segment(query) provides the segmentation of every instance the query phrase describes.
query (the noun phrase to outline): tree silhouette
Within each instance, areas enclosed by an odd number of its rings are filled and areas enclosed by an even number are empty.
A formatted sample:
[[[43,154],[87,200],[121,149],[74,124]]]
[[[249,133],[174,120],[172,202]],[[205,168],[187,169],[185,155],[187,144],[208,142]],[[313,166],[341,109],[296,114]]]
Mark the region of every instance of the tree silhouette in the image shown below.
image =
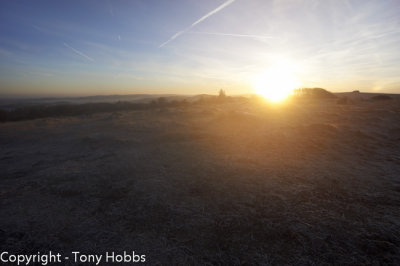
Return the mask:
[[[219,94],[219,96],[217,97],[221,98],[225,98],[226,96],[226,94],[224,90],[222,89],[220,89]]]

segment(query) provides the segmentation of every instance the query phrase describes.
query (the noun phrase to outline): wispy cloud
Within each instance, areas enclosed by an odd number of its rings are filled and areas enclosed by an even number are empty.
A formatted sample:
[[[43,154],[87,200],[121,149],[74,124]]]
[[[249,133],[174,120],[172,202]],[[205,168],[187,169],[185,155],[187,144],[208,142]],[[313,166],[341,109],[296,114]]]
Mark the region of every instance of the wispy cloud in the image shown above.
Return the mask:
[[[81,56],[90,61],[94,61],[94,59],[88,56],[82,52],[72,47],[65,43],[63,43],[65,47],[69,48],[70,49],[77,54]]]
[[[234,2],[236,0],[228,0],[215,9],[211,11],[193,23],[188,27],[185,29],[176,33],[172,36],[165,42],[160,45],[159,48],[163,47],[164,46],[172,41],[184,33],[188,31],[195,26],[205,20],[209,17],[217,13]]]
[[[194,34],[203,34],[207,35],[226,36],[243,38],[248,38],[260,40],[273,39],[274,37],[262,35],[243,34],[226,33],[212,32],[202,32],[194,31],[190,31],[187,33]]]
[[[114,17],[115,16],[114,13],[113,6],[111,2],[112,1],[107,1],[107,6],[110,8],[108,10],[111,16]]]
[[[12,56],[13,54],[13,53],[7,50],[0,47],[0,56]]]

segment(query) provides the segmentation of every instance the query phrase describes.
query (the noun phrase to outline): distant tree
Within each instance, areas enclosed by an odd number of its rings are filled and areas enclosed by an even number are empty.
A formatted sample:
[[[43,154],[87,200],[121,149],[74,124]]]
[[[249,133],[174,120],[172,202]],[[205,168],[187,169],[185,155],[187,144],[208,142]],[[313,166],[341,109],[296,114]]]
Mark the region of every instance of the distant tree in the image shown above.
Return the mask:
[[[221,98],[225,98],[226,96],[226,94],[224,90],[222,89],[220,89],[219,94],[219,96],[217,97]]]

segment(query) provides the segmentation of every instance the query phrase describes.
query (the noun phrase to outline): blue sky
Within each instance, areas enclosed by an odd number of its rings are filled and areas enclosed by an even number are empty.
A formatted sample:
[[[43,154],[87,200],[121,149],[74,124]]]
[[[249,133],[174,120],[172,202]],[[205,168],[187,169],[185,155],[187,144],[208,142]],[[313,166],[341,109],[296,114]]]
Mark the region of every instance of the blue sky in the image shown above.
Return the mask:
[[[182,93],[187,94],[214,93],[221,88],[232,94],[254,92],[254,78],[272,65],[283,64],[290,67],[302,87],[322,87],[332,91],[349,91],[357,89],[364,91],[400,92],[400,2],[396,0],[357,1],[347,0],[189,0],[73,1],[38,1],[2,0],[0,4],[0,95],[42,96],[147,93]]]

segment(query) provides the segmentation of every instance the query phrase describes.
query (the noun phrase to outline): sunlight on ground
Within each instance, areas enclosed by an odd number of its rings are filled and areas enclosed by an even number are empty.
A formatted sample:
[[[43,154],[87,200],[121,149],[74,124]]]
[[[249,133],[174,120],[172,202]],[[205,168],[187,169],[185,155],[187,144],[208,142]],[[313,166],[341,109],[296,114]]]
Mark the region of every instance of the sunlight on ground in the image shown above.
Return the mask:
[[[285,64],[277,64],[265,70],[265,71],[255,77],[253,84],[256,93],[262,96],[268,100],[274,102],[279,102],[287,98],[293,91],[293,90],[299,86],[299,83],[291,65]]]

